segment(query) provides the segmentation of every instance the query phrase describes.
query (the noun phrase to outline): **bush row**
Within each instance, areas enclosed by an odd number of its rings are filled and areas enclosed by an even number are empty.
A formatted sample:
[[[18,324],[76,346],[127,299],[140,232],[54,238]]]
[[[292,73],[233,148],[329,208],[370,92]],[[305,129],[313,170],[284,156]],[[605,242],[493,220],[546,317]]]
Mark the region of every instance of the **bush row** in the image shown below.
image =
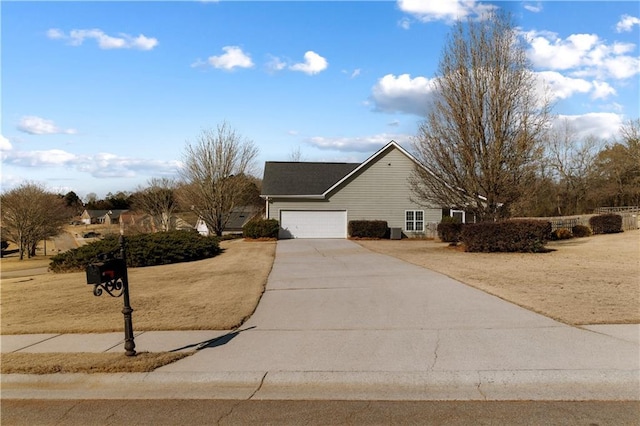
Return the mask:
[[[466,224],[463,228],[460,236],[461,240],[465,245],[465,250],[471,252],[539,252],[544,251],[544,247],[551,233],[551,223],[538,220],[511,220],[513,221],[493,222],[487,222],[472,224]]]
[[[385,238],[388,233],[388,225],[386,221],[376,220],[354,220],[348,222],[348,233],[350,237],[357,238],[374,238],[378,239]]]
[[[279,231],[279,224],[278,220],[274,219],[253,219],[246,224],[243,228],[243,236],[246,238],[258,239],[259,238],[277,238]]]
[[[603,215],[594,216],[590,218],[589,223],[592,230],[594,234],[602,234],[617,233],[622,232],[622,216],[617,214],[601,214]]]
[[[217,238],[203,236],[195,231],[172,231],[156,233],[131,235],[126,238],[126,257],[127,265],[131,267],[140,267],[169,264],[199,260],[216,256],[221,252]],[[89,264],[97,261],[100,254],[111,253],[118,253],[119,247],[118,236],[112,235],[78,248],[70,250],[52,257],[49,268],[54,272],[67,272],[84,270]]]

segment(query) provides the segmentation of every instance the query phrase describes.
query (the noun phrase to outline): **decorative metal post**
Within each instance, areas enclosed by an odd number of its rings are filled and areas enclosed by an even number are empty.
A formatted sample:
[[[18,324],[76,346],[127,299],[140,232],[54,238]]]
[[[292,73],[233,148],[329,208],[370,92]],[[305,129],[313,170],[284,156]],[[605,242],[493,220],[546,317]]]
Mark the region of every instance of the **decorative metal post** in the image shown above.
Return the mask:
[[[125,340],[125,354],[128,356],[136,356],[132,322],[132,314],[133,310],[130,305],[127,267],[126,263],[125,236],[121,233],[119,240],[119,256],[114,252],[98,255],[99,262],[88,265],[86,269],[87,280],[87,284],[95,286],[93,292],[95,296],[102,296],[103,290],[113,297],[117,297],[124,296],[124,306],[122,312],[124,316]]]
[[[133,310],[130,305],[129,295],[128,276],[126,261],[125,240],[124,236],[122,232],[119,238],[120,252],[120,257],[124,264],[124,271],[122,279],[123,283],[124,306],[122,312],[124,316],[125,338],[125,354],[128,356],[134,356],[136,355],[134,338],[132,320],[132,314]]]

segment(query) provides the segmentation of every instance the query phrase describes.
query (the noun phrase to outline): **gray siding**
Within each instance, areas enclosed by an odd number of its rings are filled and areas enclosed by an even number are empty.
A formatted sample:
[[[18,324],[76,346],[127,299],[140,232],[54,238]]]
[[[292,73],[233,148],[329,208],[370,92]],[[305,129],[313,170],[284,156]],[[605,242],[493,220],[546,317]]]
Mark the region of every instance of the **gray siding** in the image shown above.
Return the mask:
[[[269,217],[280,220],[280,210],[347,210],[347,221],[356,220],[386,220],[389,227],[398,227],[405,231],[405,210],[423,210],[425,214],[425,229],[430,222],[440,222],[442,217],[442,211],[439,207],[429,208],[416,204],[410,200],[411,192],[408,180],[413,170],[415,163],[396,148],[391,147],[349,180],[344,182],[323,200],[273,198],[269,206]]]

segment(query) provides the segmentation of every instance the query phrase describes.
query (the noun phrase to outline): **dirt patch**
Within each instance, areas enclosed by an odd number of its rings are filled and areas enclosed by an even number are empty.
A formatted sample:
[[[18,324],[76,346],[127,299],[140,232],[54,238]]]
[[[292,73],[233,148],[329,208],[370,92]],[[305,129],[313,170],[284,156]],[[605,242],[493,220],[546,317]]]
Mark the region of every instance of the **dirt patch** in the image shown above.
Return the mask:
[[[467,284],[531,310],[569,324],[617,324],[640,323],[640,229],[623,233],[560,241],[548,243],[551,252],[538,254],[510,253],[466,253],[441,242],[420,240],[401,240],[357,241],[362,246],[373,251],[392,256],[446,275]]]
[[[220,243],[225,252],[211,259],[170,265],[129,269],[130,296],[133,313],[133,330],[168,330],[231,329],[241,324],[253,313],[262,294],[275,257],[275,242],[254,243],[240,240],[233,240]],[[50,272],[46,274],[3,279],[0,293],[1,319],[1,334],[65,333],[88,333],[122,331],[123,324],[122,307],[122,298],[113,298],[104,293],[100,298],[92,294],[93,286],[87,285],[85,273],[54,274]]]

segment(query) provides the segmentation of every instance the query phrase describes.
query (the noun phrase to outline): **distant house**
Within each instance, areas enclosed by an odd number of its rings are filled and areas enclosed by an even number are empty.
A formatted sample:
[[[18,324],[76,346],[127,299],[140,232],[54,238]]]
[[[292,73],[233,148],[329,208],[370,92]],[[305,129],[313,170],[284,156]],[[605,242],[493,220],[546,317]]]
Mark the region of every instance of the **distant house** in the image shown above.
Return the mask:
[[[245,224],[251,220],[262,215],[262,209],[255,206],[242,206],[233,209],[229,219],[223,231],[223,234],[237,233],[241,233]],[[201,218],[198,218],[195,228],[201,235],[208,235],[212,234],[205,223]]]
[[[161,230],[151,215],[145,213],[126,211],[120,215],[119,222],[126,230],[136,230],[140,232],[157,232]],[[171,230],[192,230],[195,228],[196,216],[190,213],[174,213],[171,217],[169,226]]]
[[[354,220],[384,220],[390,228],[399,228],[403,234],[409,237],[432,235],[436,224],[442,220],[443,213],[457,217],[465,221],[465,213],[460,210],[445,209],[441,206],[424,206],[413,201],[409,179],[419,161],[395,142],[391,141],[362,163],[292,162],[265,162],[262,196],[266,203],[266,218],[280,220],[279,238],[347,238],[348,222]]]
[[[84,224],[106,224],[104,225],[118,224],[120,219],[121,214],[129,211],[127,210],[122,210],[114,209],[112,210],[84,210],[81,216],[81,222]]]

